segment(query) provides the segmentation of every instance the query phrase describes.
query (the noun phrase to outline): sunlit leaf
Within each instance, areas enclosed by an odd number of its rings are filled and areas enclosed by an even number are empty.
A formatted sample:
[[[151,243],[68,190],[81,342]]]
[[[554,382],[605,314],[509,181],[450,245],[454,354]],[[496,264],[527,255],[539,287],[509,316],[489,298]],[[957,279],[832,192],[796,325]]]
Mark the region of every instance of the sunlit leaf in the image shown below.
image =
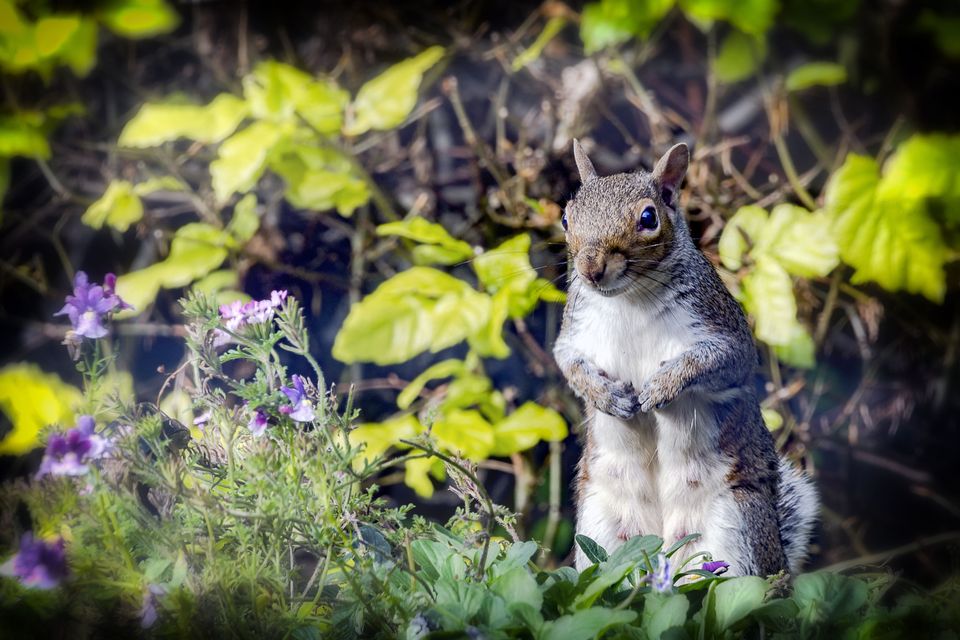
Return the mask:
[[[397,396],[397,406],[402,410],[408,409],[417,398],[428,382],[433,380],[462,375],[466,372],[466,365],[462,360],[454,359],[447,359],[430,366],[410,382]]]
[[[76,388],[63,382],[57,375],[44,372],[34,364],[9,364],[0,370],[0,408],[12,425],[12,429],[0,441],[0,454],[11,455],[22,455],[39,445],[38,435],[42,428],[52,425],[59,425],[65,428],[73,426],[74,412],[83,400],[81,392]]]
[[[72,35],[60,48],[59,57],[77,76],[84,76],[92,70],[96,62],[96,54],[98,38],[98,30],[96,22],[92,19],[82,18],[77,28]]]
[[[790,275],[775,259],[767,255],[762,255],[757,258],[754,268],[743,278],[743,305],[755,320],[755,333],[759,339],[773,346],[791,347],[783,352],[784,359],[795,366],[812,366],[812,352],[813,344],[806,331],[797,319],[797,311],[792,282]]]
[[[814,62],[802,65],[791,71],[786,77],[786,87],[788,91],[799,91],[814,86],[832,86],[845,83],[847,79],[846,69],[841,64],[826,62]]]
[[[423,74],[444,56],[444,48],[434,45],[415,56],[394,65],[362,86],[358,92],[351,108],[351,115],[343,129],[344,134],[350,136],[359,135],[369,130],[388,130],[402,124],[412,111],[416,103]]]
[[[491,449],[491,455],[505,456],[528,449],[541,441],[561,441],[567,436],[567,426],[561,415],[555,411],[532,402],[526,402],[506,418],[493,426],[494,443]]]
[[[235,192],[245,193],[253,188],[263,173],[269,155],[273,148],[285,136],[285,128],[267,121],[257,121],[226,139],[220,146],[217,157],[210,165],[210,170],[214,192],[219,202],[224,202]]]
[[[458,343],[479,329],[489,319],[491,298],[474,290],[464,282],[437,270],[426,267],[413,267],[387,280],[361,301],[353,305],[335,340],[333,354],[339,361],[348,362],[368,361],[383,365],[403,362],[424,351],[435,352]]]
[[[81,19],[77,16],[52,15],[39,19],[35,26],[35,41],[38,53],[44,57],[52,56],[58,53],[68,41],[70,41],[80,27]]]
[[[762,408],[761,412],[763,420],[768,430],[773,431],[780,429],[784,421],[782,415],[776,410],[768,408]]]
[[[404,439],[410,439],[422,432],[423,428],[414,415],[406,415],[390,419],[380,423],[364,423],[359,425],[349,433],[349,440],[352,446],[364,445],[364,450],[357,462],[359,464],[363,461],[372,462],[385,453],[392,447],[396,446]]]
[[[716,625],[719,631],[725,631],[731,628],[763,603],[768,587],[766,580],[756,576],[744,576],[736,579],[721,582],[714,588]]]
[[[233,215],[225,230],[241,245],[249,241],[256,233],[260,225],[260,219],[257,210],[257,198],[255,194],[250,193],[243,197],[234,207]]]
[[[508,357],[511,351],[503,338],[503,326],[509,315],[511,296],[509,291],[504,290],[493,295],[491,299],[490,311],[486,323],[478,330],[469,335],[468,339],[471,347],[477,354],[483,357],[490,357],[501,359]]]
[[[693,20],[704,24],[708,24],[716,20],[728,21],[744,33],[760,36],[769,30],[779,6],[778,0],[679,0],[679,4],[685,13]]]
[[[274,61],[266,61],[257,65],[255,69],[243,79],[244,95],[252,113],[257,118],[281,121],[294,121],[298,117],[303,118],[312,127],[324,134],[336,134],[342,126],[344,110],[349,101],[349,93],[342,89],[333,81],[315,78],[304,72],[289,65]]]
[[[947,258],[947,251],[940,229],[928,213],[924,199],[906,196],[899,197],[896,191],[882,188],[879,167],[876,161],[868,157],[850,153],[842,166],[832,177],[826,188],[825,207],[831,219],[842,259],[856,269],[852,279],[855,284],[873,280],[890,291],[902,290],[921,294],[936,302],[942,301],[946,290],[944,264]],[[910,171],[895,156],[887,165],[895,168],[894,183],[901,184]],[[922,170],[917,172],[917,180],[924,182]]]
[[[179,17],[175,10],[164,0],[111,0],[103,5],[100,11],[100,17],[105,26],[119,35],[129,38],[144,38],[169,32],[173,30],[179,23]]]
[[[591,640],[600,636],[603,631],[614,626],[633,622],[637,616],[636,611],[619,610],[603,607],[595,607],[577,611],[571,614],[561,616],[554,620],[546,622],[538,636],[538,640]]]
[[[415,216],[405,220],[383,224],[378,226],[376,231],[378,236],[398,236],[428,245],[434,245],[444,250],[441,260],[434,261],[435,263],[452,264],[466,260],[473,256],[473,249],[467,242],[453,238],[442,225],[430,222],[419,216]]]
[[[337,150],[300,144],[291,144],[280,147],[270,162],[271,169],[283,178],[287,185],[284,195],[289,202],[298,208],[322,211],[335,208],[341,215],[348,216],[358,207],[366,203],[370,196],[369,188],[364,180],[356,174],[350,162]]]
[[[838,248],[832,233],[829,218],[822,212],[812,213],[801,207],[785,203],[775,206],[758,239],[752,254],[757,255],[763,253],[771,255],[791,274],[804,277],[816,277],[828,275],[838,264]]]
[[[516,57],[512,64],[512,70],[518,71],[539,58],[547,44],[560,32],[567,23],[567,18],[560,16],[554,16],[548,20],[543,29],[533,43]]]
[[[448,411],[436,420],[431,427],[431,433],[437,441],[444,449],[463,457],[477,461],[485,459],[490,455],[494,442],[494,434],[492,425],[476,410],[458,410]]]
[[[248,114],[248,108],[244,101],[232,95],[224,93],[219,95],[206,105],[150,103],[144,104],[137,113],[125,126],[120,135],[118,142],[119,146],[143,148],[155,146],[182,138],[208,143],[219,142],[234,132],[239,125]]]
[[[714,71],[719,81],[726,83],[734,83],[754,76],[766,53],[765,39],[751,36],[733,29],[724,39],[721,45],[715,61]]]
[[[624,42],[632,37],[646,38],[675,4],[675,0],[602,0],[585,5],[581,17],[580,36],[584,43],[585,51],[589,54],[610,46]]]
[[[35,123],[21,114],[7,116],[0,116],[0,156],[5,157],[21,156],[46,159],[50,157],[50,149],[45,136],[39,126],[42,122]]]
[[[108,186],[104,194],[87,209],[81,218],[82,222],[98,230],[105,224],[121,232],[125,232],[133,224],[139,221],[143,214],[143,205],[132,184],[126,181],[113,181]]]
[[[158,192],[173,192],[184,191],[188,188],[174,176],[166,175],[145,180],[133,186],[133,193],[139,196],[146,196]]]
[[[718,245],[719,256],[722,263],[729,270],[736,271],[743,266],[743,256],[748,252],[749,248],[756,244],[768,219],[768,213],[760,206],[748,205],[740,208],[726,224],[721,235]]]

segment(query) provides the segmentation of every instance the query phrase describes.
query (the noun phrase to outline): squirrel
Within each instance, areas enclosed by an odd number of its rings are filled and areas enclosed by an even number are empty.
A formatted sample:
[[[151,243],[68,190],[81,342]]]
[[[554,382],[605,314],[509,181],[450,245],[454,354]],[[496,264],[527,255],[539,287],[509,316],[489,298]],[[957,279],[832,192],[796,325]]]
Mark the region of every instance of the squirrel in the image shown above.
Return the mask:
[[[702,536],[695,546],[728,563],[730,575],[769,575],[785,570],[795,574],[804,560],[819,507],[817,491],[805,474],[777,454],[773,439],[764,423],[752,379],[759,357],[743,310],[724,285],[712,264],[694,243],[678,202],[678,191],[689,164],[688,146],[677,143],[657,162],[652,172],[640,171],[600,177],[578,141],[574,139],[574,154],[582,186],[567,204],[562,219],[572,266],[562,323],[554,348],[555,359],[572,389],[586,404],[585,442],[576,477],[577,530],[610,551],[638,534],[658,534],[669,544],[695,532]],[[579,571],[591,563],[578,547],[574,563]]]

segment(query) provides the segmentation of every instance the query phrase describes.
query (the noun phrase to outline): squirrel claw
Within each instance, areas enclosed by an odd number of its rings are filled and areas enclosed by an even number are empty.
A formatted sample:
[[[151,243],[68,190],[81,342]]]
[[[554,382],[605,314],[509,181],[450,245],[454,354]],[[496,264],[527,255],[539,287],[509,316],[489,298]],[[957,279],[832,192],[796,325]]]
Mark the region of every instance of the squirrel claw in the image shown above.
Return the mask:
[[[596,407],[599,411],[625,420],[634,417],[641,410],[637,395],[631,383],[623,381],[610,381],[607,387],[608,394]]]

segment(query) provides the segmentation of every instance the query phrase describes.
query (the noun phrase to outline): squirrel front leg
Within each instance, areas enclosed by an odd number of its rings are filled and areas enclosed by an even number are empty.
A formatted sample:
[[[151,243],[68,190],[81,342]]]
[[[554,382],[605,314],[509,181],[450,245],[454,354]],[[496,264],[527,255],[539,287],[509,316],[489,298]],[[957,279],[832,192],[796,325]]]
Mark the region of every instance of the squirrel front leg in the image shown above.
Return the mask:
[[[638,394],[630,382],[614,379],[588,360],[581,354],[571,348],[561,339],[556,344],[554,352],[558,365],[571,387],[578,396],[601,412],[624,420],[634,417],[640,409]]]
[[[698,342],[690,349],[676,357],[662,363],[660,367],[641,388],[638,399],[641,411],[645,413],[655,409],[660,409],[671,403],[683,392],[694,387],[710,392],[717,392],[733,388],[743,384],[754,365],[749,355],[750,349],[744,349],[742,345],[727,340],[711,339]]]

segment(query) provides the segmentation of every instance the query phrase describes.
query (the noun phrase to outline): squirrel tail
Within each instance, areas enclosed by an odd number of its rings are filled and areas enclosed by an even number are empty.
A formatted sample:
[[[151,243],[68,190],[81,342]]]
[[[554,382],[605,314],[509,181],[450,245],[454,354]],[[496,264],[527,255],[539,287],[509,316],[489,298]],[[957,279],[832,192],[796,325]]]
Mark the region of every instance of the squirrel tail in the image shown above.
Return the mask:
[[[819,513],[819,498],[815,487],[808,477],[787,459],[781,458],[779,467],[780,481],[777,507],[780,523],[781,538],[790,573],[796,574],[807,557],[810,539]]]

